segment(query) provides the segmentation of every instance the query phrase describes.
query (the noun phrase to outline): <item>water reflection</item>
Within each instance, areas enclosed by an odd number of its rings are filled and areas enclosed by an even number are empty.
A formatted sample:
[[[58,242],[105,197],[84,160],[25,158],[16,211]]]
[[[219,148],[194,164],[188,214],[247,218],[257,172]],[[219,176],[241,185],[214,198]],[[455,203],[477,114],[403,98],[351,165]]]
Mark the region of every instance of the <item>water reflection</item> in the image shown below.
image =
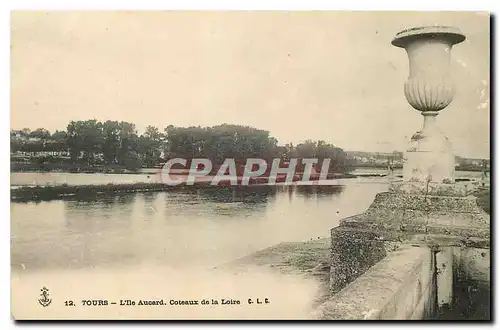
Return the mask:
[[[80,268],[116,265],[137,265],[143,262],[149,262],[178,267],[193,265],[208,267],[233,260],[260,249],[286,241],[300,241],[329,235],[329,231],[342,217],[361,212],[370,204],[376,193],[384,189],[386,185],[361,185],[354,182],[345,186],[280,186],[196,188],[165,192],[151,192],[111,196],[101,195],[92,198],[34,203],[11,203],[12,269],[39,269]]]
[[[331,200],[334,197],[340,196],[344,189],[344,185],[333,185],[329,186],[315,185],[292,185],[288,186],[276,186],[277,190],[282,193],[287,193],[289,201],[292,201],[295,195],[300,196],[306,199],[306,200],[319,199]]]
[[[144,202],[147,203],[151,204],[157,197],[158,196],[158,192],[143,192],[142,195],[143,199],[144,197]]]
[[[65,202],[64,205],[66,213],[66,222],[69,227],[84,225],[85,226],[93,222],[101,224],[101,221],[92,221],[97,218],[102,218],[106,219],[113,215],[117,215],[120,220],[122,220],[122,225],[126,225],[126,220],[130,220],[137,196],[136,194],[122,194],[124,195],[110,196],[103,195],[98,197],[70,200]]]
[[[344,186],[338,185],[333,185],[329,186],[323,185],[304,185],[300,186],[296,186],[297,193],[306,197],[306,198],[317,197],[321,198],[322,197],[330,197],[339,195],[343,192]]]
[[[196,188],[183,190],[180,192],[191,197],[195,196],[196,200],[205,202],[226,203],[239,203],[256,204],[266,204],[276,193],[276,187],[270,186],[224,186],[220,187]]]

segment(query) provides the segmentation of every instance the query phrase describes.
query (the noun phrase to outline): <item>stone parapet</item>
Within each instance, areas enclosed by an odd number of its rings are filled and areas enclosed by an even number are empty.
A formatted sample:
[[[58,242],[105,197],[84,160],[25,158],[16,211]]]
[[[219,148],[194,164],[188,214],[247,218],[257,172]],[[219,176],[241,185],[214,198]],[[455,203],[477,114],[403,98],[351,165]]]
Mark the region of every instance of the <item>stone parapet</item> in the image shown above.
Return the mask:
[[[434,298],[436,294],[433,276],[433,254],[430,248],[413,247],[406,245],[398,248],[359,277],[314,311],[312,318],[322,320],[372,320],[405,319],[418,319],[429,318],[436,313],[435,309]]]
[[[490,244],[490,226],[489,215],[478,206],[476,198],[470,195],[460,196],[448,196],[437,194],[431,195],[425,194],[395,193],[390,191],[377,194],[374,201],[364,213],[342,220],[338,226],[332,229],[330,292],[334,294],[385,257],[400,244],[413,244],[417,246],[445,246],[475,248],[488,248]],[[461,186],[454,191],[464,191]]]

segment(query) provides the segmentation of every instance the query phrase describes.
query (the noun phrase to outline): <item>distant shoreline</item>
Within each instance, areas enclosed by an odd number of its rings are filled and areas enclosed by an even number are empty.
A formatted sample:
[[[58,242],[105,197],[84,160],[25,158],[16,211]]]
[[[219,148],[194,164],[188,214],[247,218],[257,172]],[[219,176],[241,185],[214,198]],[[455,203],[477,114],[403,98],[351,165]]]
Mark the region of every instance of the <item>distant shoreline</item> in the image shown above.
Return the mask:
[[[126,194],[154,192],[183,191],[195,191],[201,188],[205,190],[225,189],[243,192],[253,192],[257,191],[270,192],[277,189],[281,185],[272,185],[262,184],[255,182],[248,185],[232,185],[228,184],[216,185],[211,185],[210,182],[199,182],[192,185],[181,184],[176,186],[172,186],[161,183],[144,183],[122,184],[79,185],[36,186],[19,186],[14,189],[10,188],[11,202],[30,202],[73,199],[94,199],[100,196],[117,196]],[[307,189],[315,189],[326,190],[338,188],[338,185],[326,186],[318,186],[310,185],[308,186],[298,186]]]
[[[135,184],[116,184],[94,185],[66,185],[66,184],[54,186],[20,186],[10,191],[11,201],[16,202],[41,201],[47,201],[60,199],[83,198],[94,198],[100,195],[116,195],[143,192],[153,192],[168,191],[173,189],[196,188],[208,185],[204,184],[198,184],[195,186],[170,186],[160,183],[137,183]]]
[[[80,165],[58,164],[43,164],[42,166],[39,164],[31,164],[11,163],[11,173],[87,173],[91,174],[95,173],[110,174],[155,174],[161,171],[161,167],[153,168],[141,168],[133,170],[132,169],[128,169],[122,166],[96,166]],[[378,164],[358,164],[360,165],[355,165],[351,171],[347,171],[343,174],[348,175],[357,169],[370,169],[387,170],[389,167]],[[475,167],[455,167],[455,171],[483,172],[483,169]],[[402,166],[393,166],[394,170],[402,169]]]
[[[149,172],[145,172],[140,169],[128,169],[122,166],[117,165],[115,166],[93,166],[78,164],[44,164],[22,163],[11,163],[10,170],[11,168],[11,173],[26,173],[24,172],[33,173],[93,173],[126,174],[152,174],[161,171],[161,168],[148,168]]]

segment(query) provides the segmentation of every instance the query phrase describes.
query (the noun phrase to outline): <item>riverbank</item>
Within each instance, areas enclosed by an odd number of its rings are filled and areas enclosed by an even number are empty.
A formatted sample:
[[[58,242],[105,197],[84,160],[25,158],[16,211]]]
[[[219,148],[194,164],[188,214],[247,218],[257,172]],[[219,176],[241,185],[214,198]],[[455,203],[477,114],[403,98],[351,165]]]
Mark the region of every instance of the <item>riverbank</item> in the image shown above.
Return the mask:
[[[331,238],[318,238],[303,242],[286,242],[258,251],[229,263],[216,268],[242,272],[255,266],[270,268],[282,274],[292,274],[302,276],[313,279],[318,282],[318,290],[313,305],[318,306],[325,302],[329,298],[330,258],[330,244]]]

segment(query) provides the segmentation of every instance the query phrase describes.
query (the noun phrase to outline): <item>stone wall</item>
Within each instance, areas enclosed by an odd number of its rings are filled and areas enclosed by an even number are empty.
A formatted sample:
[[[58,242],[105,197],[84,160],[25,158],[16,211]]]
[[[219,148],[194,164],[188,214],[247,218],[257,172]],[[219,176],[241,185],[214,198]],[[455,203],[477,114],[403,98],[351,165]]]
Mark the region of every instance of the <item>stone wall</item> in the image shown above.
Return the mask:
[[[451,185],[440,184],[426,190],[425,194],[418,194],[410,184],[404,183],[400,186],[393,183],[389,192],[378,193],[374,201],[364,213],[342,220],[339,225],[331,230],[332,245],[331,252],[331,262],[330,291],[332,295],[339,291],[402,244],[410,244],[427,247],[438,246],[443,247],[450,246],[477,249],[488,249],[490,244],[489,216],[477,204],[477,199],[469,194],[471,192],[466,185],[455,184]]]
[[[490,320],[490,249],[459,247],[431,247],[402,244],[401,245],[374,264],[332,296],[313,313],[312,318],[319,320],[412,320],[435,319],[465,320]],[[367,254],[373,257],[379,255],[380,251],[374,250]],[[360,266],[356,264],[351,270],[354,277],[354,268]],[[361,246],[358,241],[357,248]],[[358,249],[356,254],[360,254]]]

